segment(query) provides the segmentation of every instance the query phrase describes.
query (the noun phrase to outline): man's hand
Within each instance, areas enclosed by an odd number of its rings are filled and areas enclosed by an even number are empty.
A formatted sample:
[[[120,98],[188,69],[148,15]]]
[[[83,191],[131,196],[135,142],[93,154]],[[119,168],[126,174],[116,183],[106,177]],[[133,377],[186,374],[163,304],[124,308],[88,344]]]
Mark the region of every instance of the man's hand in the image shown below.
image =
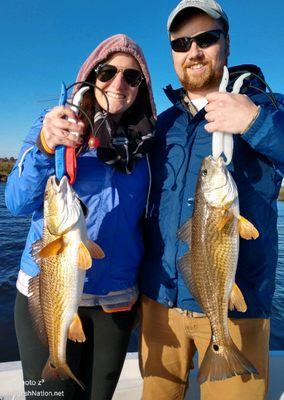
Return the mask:
[[[206,113],[205,117],[208,122],[205,126],[205,128],[208,132],[212,133],[216,131],[225,133],[238,134],[243,133],[253,120],[258,112],[258,108],[246,95],[238,94],[214,92],[209,94],[206,96],[208,103],[205,108]]]

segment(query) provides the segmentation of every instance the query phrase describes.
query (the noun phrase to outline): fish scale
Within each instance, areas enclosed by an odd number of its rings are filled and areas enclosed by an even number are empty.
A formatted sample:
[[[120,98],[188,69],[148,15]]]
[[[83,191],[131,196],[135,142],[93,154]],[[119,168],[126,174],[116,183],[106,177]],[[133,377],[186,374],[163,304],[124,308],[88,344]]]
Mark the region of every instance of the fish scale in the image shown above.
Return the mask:
[[[42,306],[45,318],[45,324],[49,343],[50,355],[53,364],[58,365],[64,365],[66,362],[66,351],[67,331],[70,325],[73,314],[77,313],[78,303],[78,299],[73,295],[77,292],[76,287],[78,281],[77,274],[85,274],[78,269],[74,262],[75,259],[73,250],[69,245],[63,252],[55,257],[51,257],[41,262],[41,270]],[[50,243],[58,237],[51,235],[46,228],[43,233],[44,240],[43,245]],[[65,310],[72,310],[68,312]]]

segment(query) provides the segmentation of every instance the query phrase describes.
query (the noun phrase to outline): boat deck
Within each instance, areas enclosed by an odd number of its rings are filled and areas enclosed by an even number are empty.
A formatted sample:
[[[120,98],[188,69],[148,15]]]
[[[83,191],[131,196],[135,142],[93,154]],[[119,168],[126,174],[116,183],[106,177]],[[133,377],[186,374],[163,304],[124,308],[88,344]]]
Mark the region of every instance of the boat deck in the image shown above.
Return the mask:
[[[140,376],[137,357],[137,353],[129,353],[125,362],[123,369],[113,400],[140,400],[142,393],[142,380]],[[24,400],[24,389],[23,385],[21,365],[20,361],[5,363],[0,364],[0,400]],[[272,351],[270,354],[270,386],[267,400],[284,400],[284,351]],[[190,388],[186,396],[185,400],[200,400],[199,387],[196,379],[197,371],[192,371],[190,377]]]

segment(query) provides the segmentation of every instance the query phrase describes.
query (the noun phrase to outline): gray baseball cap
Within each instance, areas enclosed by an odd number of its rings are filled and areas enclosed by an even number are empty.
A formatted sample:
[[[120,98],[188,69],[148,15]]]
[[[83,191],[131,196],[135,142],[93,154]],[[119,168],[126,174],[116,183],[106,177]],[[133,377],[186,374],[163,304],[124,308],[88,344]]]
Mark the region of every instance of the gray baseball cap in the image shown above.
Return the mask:
[[[228,17],[222,8],[216,1],[212,0],[182,0],[177,6],[171,13],[168,19],[167,24],[167,28],[169,32],[171,27],[171,26],[174,20],[181,11],[187,8],[196,8],[200,9],[206,13],[214,19],[223,19],[226,23],[228,27],[229,25]]]

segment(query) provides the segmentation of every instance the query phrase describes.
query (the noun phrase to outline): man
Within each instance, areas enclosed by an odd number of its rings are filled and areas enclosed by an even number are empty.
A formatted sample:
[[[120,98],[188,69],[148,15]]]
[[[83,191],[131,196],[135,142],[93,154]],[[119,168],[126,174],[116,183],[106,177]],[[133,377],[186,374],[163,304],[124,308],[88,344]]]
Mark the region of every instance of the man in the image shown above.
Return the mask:
[[[140,367],[144,378],[143,400],[174,400],[183,399],[186,391],[189,371],[193,368],[192,357],[198,351],[200,365],[210,340],[211,332],[208,320],[186,286],[177,265],[179,260],[188,250],[186,244],[177,238],[177,230],[192,216],[195,190],[200,167],[204,157],[212,154],[212,132],[217,131],[234,134],[234,150],[233,159],[229,167],[238,187],[241,214],[252,222],[261,234],[257,240],[246,241],[241,239],[236,281],[244,296],[248,308],[246,313],[229,312],[229,328],[233,341],[245,356],[258,369],[258,374],[237,376],[220,381],[201,383],[201,400],[265,399],[268,383],[269,318],[274,286],[277,257],[277,213],[276,202],[284,171],[284,99],[282,95],[267,96],[262,74],[258,67],[249,65],[230,68],[230,90],[235,79],[245,70],[253,73],[245,82],[241,94],[219,93],[218,90],[230,50],[228,33],[229,21],[221,6],[213,0],[187,0],[178,4],[169,17],[168,27],[175,70],[182,85],[181,89],[174,91],[169,85],[165,92],[174,105],[159,116],[156,147],[151,156],[153,179],[148,219],[146,255],[142,269],[142,329]]]

